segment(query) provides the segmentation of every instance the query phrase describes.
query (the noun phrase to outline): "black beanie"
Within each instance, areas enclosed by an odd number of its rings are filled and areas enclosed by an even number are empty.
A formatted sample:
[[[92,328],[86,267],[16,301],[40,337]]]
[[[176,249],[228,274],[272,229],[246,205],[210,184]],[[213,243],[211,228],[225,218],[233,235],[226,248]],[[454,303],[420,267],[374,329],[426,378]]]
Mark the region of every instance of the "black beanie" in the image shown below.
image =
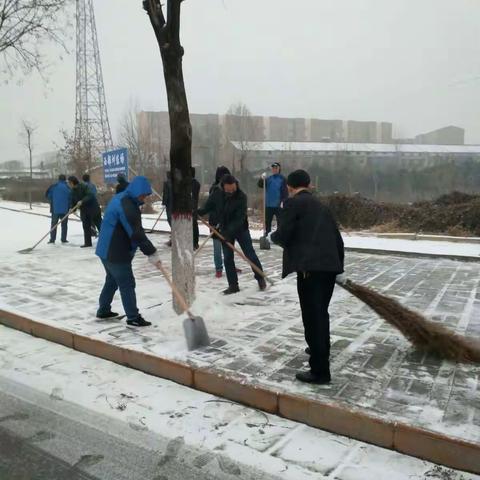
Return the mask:
[[[223,166],[219,166],[216,171],[215,178],[215,183],[219,183],[224,175],[228,175],[230,174],[230,170],[227,167]]]
[[[289,187],[296,188],[309,187],[311,180],[309,174],[304,170],[299,169],[289,174],[287,179],[287,183]]]

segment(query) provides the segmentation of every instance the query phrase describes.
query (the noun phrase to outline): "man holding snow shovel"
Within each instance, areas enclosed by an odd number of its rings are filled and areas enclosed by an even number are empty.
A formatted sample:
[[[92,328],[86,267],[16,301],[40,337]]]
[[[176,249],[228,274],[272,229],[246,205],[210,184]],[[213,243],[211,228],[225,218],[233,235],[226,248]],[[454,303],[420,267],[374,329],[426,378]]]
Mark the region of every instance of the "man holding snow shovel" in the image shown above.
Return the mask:
[[[137,307],[135,288],[135,280],[132,269],[132,262],[137,246],[153,265],[160,264],[160,259],[156,249],[147,237],[142,226],[140,207],[144,202],[145,198],[152,193],[151,185],[145,176],[136,176],[124,191],[114,196],[110,202],[105,212],[96,249],[96,254],[101,260],[106,273],[105,283],[99,298],[99,307],[97,313],[97,318],[112,318],[119,315],[111,311],[111,305],[115,292],[119,289],[128,325],[140,327],[151,326],[150,322],[146,321],[140,314]]]
[[[270,241],[283,247],[283,279],[292,272],[297,272],[297,287],[305,332],[305,338],[309,348],[305,350],[310,356],[310,371],[296,373],[296,378],[303,382],[319,384],[329,383],[331,379],[329,362],[330,348],[330,329],[328,308],[333,292],[337,275],[343,273],[344,255],[344,247],[342,238],[335,221],[328,208],[309,191],[310,177],[305,170],[297,170],[288,175],[287,184],[290,198],[285,201],[278,229],[269,235]]]

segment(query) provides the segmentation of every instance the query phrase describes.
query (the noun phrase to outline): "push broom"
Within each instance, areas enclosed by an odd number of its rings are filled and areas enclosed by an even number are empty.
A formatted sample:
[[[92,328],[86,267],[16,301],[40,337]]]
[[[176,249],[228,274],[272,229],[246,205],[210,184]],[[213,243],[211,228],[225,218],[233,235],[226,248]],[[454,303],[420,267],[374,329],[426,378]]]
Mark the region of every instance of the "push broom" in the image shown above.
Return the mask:
[[[340,286],[367,305],[392,326],[399,330],[415,347],[443,358],[456,361],[475,363],[480,363],[480,343],[469,339],[453,332],[447,328],[432,321],[402,305],[397,301],[364,286],[355,283],[350,280],[335,282]]]
[[[76,210],[81,206],[77,204],[67,212],[67,214],[58,221],[38,242],[34,245],[32,247],[21,250],[17,252],[23,254],[29,253],[35,249],[49,234],[53,231],[67,218]]]

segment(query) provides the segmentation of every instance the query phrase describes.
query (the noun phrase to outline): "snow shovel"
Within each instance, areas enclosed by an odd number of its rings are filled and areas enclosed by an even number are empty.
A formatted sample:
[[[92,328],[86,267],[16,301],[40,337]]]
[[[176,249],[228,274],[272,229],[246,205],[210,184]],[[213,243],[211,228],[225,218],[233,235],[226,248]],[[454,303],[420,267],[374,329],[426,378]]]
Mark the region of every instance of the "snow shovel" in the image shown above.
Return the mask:
[[[270,247],[270,243],[267,238],[266,227],[266,190],[267,188],[266,175],[264,179],[263,177],[263,192],[262,199],[263,221],[263,236],[259,238],[261,239],[259,241],[261,251],[262,250],[270,250],[271,246]]]
[[[170,287],[178,303],[188,316],[184,321],[183,324],[188,350],[192,350],[210,345],[210,340],[203,317],[193,315],[189,309],[188,305],[184,298],[172,281],[168,273],[160,261],[156,265],[163,275]]]
[[[274,285],[274,281],[269,277],[259,268],[252,262],[240,251],[234,247],[231,243],[227,241],[225,237],[220,234],[217,229],[210,225],[204,220],[201,217],[200,219],[211,231],[214,234],[232,250],[239,255],[251,266],[254,271],[260,275],[267,281],[272,285]]]
[[[51,228],[37,243],[31,247],[18,251],[18,253],[24,254],[29,253],[35,249],[52,231],[56,229],[58,225],[59,225],[76,210],[80,206],[76,205],[73,208],[68,211],[66,215],[57,222],[54,227]]]

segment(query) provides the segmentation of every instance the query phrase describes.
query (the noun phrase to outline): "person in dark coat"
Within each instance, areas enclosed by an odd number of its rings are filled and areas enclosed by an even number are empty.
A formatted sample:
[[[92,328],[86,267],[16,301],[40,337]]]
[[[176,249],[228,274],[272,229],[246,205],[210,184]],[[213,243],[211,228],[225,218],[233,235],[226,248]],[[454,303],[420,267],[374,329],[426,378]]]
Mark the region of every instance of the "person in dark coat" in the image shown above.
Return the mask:
[[[250,235],[247,214],[247,195],[240,189],[238,181],[231,175],[225,175],[220,182],[223,190],[219,229],[226,241],[233,245],[237,240],[246,257],[252,262],[261,270],[263,270],[260,262],[253,247],[252,240]],[[222,293],[227,295],[239,292],[238,277],[234,260],[234,252],[226,243],[222,243],[223,252],[226,272],[229,287]],[[256,280],[257,280],[260,290],[265,290],[266,286],[265,279],[252,268]]]
[[[96,254],[101,260],[106,273],[105,283],[99,298],[98,318],[111,318],[119,315],[111,310],[111,305],[115,292],[119,289],[124,310],[127,316],[127,324],[140,327],[148,326],[152,324],[146,320],[140,315],[137,305],[135,287],[135,280],[132,269],[132,260],[138,247],[148,258],[149,262],[156,266],[161,262],[156,249],[147,237],[142,225],[140,207],[144,202],[145,198],[152,193],[150,184],[145,176],[136,176],[124,191],[114,196],[106,210],[96,249]]]
[[[67,184],[65,175],[61,174],[58,178],[58,182],[50,186],[47,191],[46,194],[50,204],[51,218],[51,228],[53,228],[69,211],[71,203],[71,191]],[[68,229],[68,216],[61,224],[61,243],[68,243],[67,237]],[[50,239],[48,243],[55,244],[57,230],[56,228],[50,232]]]
[[[85,183],[80,183],[77,177],[71,175],[68,179],[69,184],[72,189],[71,205],[73,206],[78,205],[80,209],[80,216],[84,233],[84,243],[80,248],[92,247],[92,230],[91,232],[92,225],[95,225],[100,232],[101,223],[94,223],[94,219],[98,219],[97,213],[100,208],[96,199],[92,192]]]
[[[122,192],[126,189],[129,184],[129,183],[125,177],[125,175],[121,173],[120,172],[117,176],[117,184],[115,188],[115,190],[117,194]]]
[[[281,207],[282,204],[288,197],[287,183],[285,178],[281,173],[281,168],[280,163],[276,162],[271,165],[272,175],[267,177],[264,173],[258,182],[258,187],[263,188],[266,183],[265,221],[266,229],[266,235],[271,231],[271,229],[273,219],[275,216],[278,225]]]
[[[92,224],[91,228],[92,236],[97,237],[97,233],[99,230],[102,221],[101,210],[97,197],[97,189],[96,185],[91,182],[90,175],[87,173],[82,176],[83,182],[88,188],[94,197],[96,201],[98,208],[94,208],[92,211]]]
[[[297,380],[309,383],[324,384],[331,381],[329,361],[330,349],[330,329],[328,308],[334,289],[336,276],[344,272],[344,247],[342,238],[336,223],[329,209],[309,191],[310,177],[305,170],[296,170],[289,175],[287,181],[290,198],[284,202],[278,229],[268,236],[270,241],[283,247],[283,279],[292,272],[297,272],[297,287],[305,332],[305,337],[308,347],[310,371],[296,373]]]
[[[199,247],[199,238],[198,215],[198,209],[199,197],[201,186],[197,179],[195,177],[195,168],[191,166],[192,178],[192,215],[193,237],[193,247],[196,251]]]
[[[228,168],[224,166],[219,166],[216,171],[214,183],[211,186],[209,190],[209,196],[203,207],[198,210],[198,215],[203,216],[208,214],[209,216],[208,221],[210,225],[216,228],[218,227],[221,220],[221,214],[223,206],[223,190],[221,186],[221,179],[226,175],[230,175],[230,172]],[[223,270],[222,241],[214,236],[213,239],[213,248],[215,271],[216,278],[221,278]]]

